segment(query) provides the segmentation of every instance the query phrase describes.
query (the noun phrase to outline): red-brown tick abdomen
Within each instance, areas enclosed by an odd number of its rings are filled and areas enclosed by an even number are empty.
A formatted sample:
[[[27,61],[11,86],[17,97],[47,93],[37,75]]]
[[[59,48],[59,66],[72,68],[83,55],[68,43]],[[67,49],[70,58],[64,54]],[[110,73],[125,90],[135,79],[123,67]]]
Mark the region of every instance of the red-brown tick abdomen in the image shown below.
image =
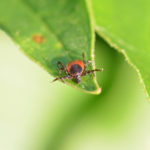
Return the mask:
[[[84,69],[84,62],[80,60],[76,60],[72,61],[68,63],[67,62],[66,68],[67,66],[67,70],[70,74],[75,75],[78,73],[82,73]]]

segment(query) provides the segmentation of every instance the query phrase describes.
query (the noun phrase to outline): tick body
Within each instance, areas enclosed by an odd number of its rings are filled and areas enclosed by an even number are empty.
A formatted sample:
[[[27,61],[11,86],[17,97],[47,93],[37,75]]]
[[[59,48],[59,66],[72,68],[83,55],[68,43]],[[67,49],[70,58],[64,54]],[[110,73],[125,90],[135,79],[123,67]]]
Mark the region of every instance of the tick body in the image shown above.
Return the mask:
[[[67,63],[66,67],[68,72],[73,76],[77,76],[75,75],[80,74],[83,72],[84,68],[84,62],[80,60],[74,60],[76,61],[72,61],[68,63]]]
[[[88,75],[89,74],[93,74],[94,76],[94,72],[99,71],[103,71],[103,69],[87,70],[86,69],[89,63],[91,63],[91,61],[85,61],[85,57],[84,53],[82,54],[83,60],[75,60],[67,63],[65,68],[64,65],[59,61],[57,64],[57,66],[59,70],[60,71],[58,71],[60,75],[62,70],[63,71],[67,74],[65,76],[59,77],[54,79],[53,81],[62,80],[64,83],[64,79],[75,79],[78,84],[80,84],[81,80],[81,77],[84,76]]]

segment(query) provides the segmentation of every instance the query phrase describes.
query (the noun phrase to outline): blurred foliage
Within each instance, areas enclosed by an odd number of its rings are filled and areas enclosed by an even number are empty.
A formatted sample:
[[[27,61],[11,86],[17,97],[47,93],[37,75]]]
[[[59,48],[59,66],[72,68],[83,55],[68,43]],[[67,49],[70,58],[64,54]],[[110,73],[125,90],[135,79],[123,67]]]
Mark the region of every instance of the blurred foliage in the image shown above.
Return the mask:
[[[150,94],[150,68],[149,70],[150,62],[150,27],[150,1],[148,0],[124,0],[126,1],[118,0],[91,0],[92,4],[92,8],[94,15],[96,26],[97,33],[106,40],[109,44],[117,49],[125,55],[130,64],[133,64],[136,70],[140,77],[141,82],[144,82],[143,85],[145,89],[148,93],[146,94]]]

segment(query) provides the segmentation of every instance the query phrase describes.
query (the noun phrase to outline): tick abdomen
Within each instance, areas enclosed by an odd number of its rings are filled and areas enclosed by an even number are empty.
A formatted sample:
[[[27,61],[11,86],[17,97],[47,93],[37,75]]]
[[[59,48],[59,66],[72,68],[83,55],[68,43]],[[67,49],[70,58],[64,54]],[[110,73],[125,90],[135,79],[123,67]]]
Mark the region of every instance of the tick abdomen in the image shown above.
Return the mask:
[[[66,68],[67,66],[67,71],[74,76],[75,75],[80,73],[81,74],[82,73],[84,69],[84,65],[83,61],[79,60],[73,60],[75,61],[70,61],[72,62],[67,63]]]
[[[81,66],[77,65],[79,64],[75,64],[71,66],[70,71],[71,74],[75,74],[83,72],[82,71],[82,70]]]

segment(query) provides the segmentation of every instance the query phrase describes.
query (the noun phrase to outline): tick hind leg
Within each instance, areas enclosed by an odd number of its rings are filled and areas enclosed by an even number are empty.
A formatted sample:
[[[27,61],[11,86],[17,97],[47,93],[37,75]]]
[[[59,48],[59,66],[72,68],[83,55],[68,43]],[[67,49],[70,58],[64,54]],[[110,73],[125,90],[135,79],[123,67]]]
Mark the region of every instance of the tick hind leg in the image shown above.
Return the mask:
[[[58,72],[60,75],[62,70],[63,71],[67,74],[68,74],[67,70],[61,62],[59,62],[61,61],[57,62],[57,66],[59,70],[58,71]]]
[[[72,77],[67,75],[68,76],[59,77],[55,78],[52,82],[54,82],[58,80],[60,80],[65,83],[64,79],[72,79]]]
[[[95,69],[93,70],[88,70],[83,72],[81,76],[85,76],[89,74],[93,74],[95,77],[95,72],[99,71],[100,72],[104,70],[102,69]]]

